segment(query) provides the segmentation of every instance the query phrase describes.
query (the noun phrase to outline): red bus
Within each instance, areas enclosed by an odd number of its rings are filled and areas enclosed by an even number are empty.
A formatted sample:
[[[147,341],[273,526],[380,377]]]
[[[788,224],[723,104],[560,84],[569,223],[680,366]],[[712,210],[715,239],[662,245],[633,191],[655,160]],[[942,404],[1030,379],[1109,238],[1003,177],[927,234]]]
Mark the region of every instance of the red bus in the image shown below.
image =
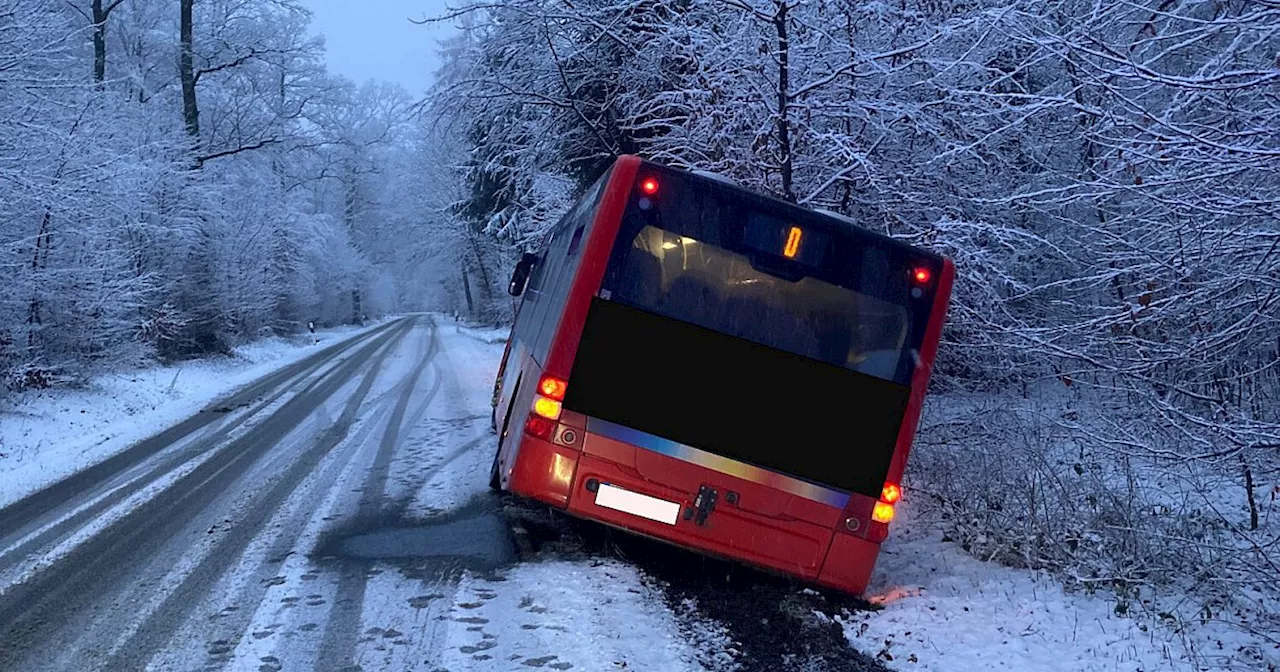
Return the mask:
[[[864,592],[893,514],[950,295],[955,267],[943,257],[855,226],[848,220],[750,192],[718,177],[681,171],[623,155],[549,232],[537,252],[523,255],[508,291],[522,299],[495,386],[493,424],[500,438],[491,473],[492,485],[590,520],[859,595]]]

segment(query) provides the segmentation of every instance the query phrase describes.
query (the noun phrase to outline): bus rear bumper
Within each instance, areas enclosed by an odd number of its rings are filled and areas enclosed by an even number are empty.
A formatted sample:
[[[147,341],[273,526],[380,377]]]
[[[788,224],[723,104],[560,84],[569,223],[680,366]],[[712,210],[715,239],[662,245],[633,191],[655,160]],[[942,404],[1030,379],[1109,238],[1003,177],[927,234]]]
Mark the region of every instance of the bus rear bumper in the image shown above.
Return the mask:
[[[567,509],[570,514],[711,555],[790,575],[808,581],[817,581],[822,557],[831,534],[819,526],[802,521],[780,522],[753,521],[749,516],[727,504],[719,506],[710,515],[705,526],[698,525],[690,516],[693,512],[689,495],[673,488],[648,481],[633,471],[611,461],[585,454],[581,459]],[[680,516],[673,522],[633,514],[598,504],[596,493],[609,484],[644,497],[679,505]]]
[[[625,466],[527,435],[525,435],[507,486],[513,493],[563,509],[574,516],[608,525],[711,555],[734,560],[791,576],[854,595],[862,595],[867,588],[880,548],[880,544],[842,533],[821,533],[811,524],[793,523],[795,535],[788,535],[781,547],[811,549],[786,560],[753,551],[754,543],[735,543],[734,538],[764,541],[769,538],[782,542],[780,530],[749,523],[726,510],[713,513],[711,528],[699,527],[682,516],[673,525],[597,505],[595,493],[587,485],[588,481],[611,483],[645,496],[678,504],[682,510],[691,506],[686,495],[677,490],[650,482]]]

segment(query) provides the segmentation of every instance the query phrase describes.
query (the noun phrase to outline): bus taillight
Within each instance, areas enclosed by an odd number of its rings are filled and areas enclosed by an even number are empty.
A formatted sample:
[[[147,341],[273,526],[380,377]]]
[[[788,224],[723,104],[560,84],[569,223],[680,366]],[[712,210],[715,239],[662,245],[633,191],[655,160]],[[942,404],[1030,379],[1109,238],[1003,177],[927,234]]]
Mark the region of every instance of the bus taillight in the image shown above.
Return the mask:
[[[640,185],[640,189],[643,194],[650,196],[655,195],[659,188],[659,182],[654,178],[650,177],[641,181]]]
[[[883,523],[889,523],[894,518],[895,512],[893,505],[882,501],[877,501],[874,505],[871,517],[873,521]]]
[[[930,280],[932,276],[931,272],[928,268],[922,267],[918,267],[912,270],[912,279],[918,284],[927,284]]]
[[[535,398],[532,410],[536,415],[553,421],[559,419],[562,411],[562,402],[538,395]]]
[[[543,376],[539,382],[538,391],[542,395],[556,401],[563,401],[567,390],[567,381],[562,380],[551,376]]]
[[[563,409],[562,404],[567,388],[567,381],[550,376],[543,376],[540,380],[538,386],[538,394],[535,395],[532,410],[535,415],[551,421],[559,420]]]
[[[881,500],[886,503],[890,504],[894,504],[901,498],[901,489],[898,484],[890,482],[886,482],[882,490]]]

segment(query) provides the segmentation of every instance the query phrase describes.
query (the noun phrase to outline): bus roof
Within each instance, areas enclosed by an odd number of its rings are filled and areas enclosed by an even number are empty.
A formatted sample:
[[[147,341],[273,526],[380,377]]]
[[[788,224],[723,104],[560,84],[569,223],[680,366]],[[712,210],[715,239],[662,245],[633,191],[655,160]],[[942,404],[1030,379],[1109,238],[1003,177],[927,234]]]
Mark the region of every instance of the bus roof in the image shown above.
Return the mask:
[[[881,244],[906,250],[942,261],[944,257],[934,252],[859,225],[851,218],[818,209],[807,208],[776,197],[747,189],[729,178],[716,174],[712,175],[704,171],[686,170],[646,160],[641,158],[642,166],[646,169],[678,174],[683,179],[697,182],[705,187],[722,194],[730,194],[735,200],[744,200],[761,209],[786,212],[792,219],[801,219],[822,223],[822,227],[829,233],[871,237]]]

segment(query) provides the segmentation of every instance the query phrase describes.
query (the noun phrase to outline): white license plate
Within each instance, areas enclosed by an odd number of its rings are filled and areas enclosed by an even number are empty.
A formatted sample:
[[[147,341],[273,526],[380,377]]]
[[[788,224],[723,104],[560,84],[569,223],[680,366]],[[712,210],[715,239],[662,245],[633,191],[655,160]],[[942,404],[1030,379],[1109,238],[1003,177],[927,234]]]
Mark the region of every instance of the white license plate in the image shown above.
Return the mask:
[[[595,503],[599,506],[616,510],[670,525],[675,525],[681,509],[680,504],[634,492],[608,484],[600,483],[596,494]]]

